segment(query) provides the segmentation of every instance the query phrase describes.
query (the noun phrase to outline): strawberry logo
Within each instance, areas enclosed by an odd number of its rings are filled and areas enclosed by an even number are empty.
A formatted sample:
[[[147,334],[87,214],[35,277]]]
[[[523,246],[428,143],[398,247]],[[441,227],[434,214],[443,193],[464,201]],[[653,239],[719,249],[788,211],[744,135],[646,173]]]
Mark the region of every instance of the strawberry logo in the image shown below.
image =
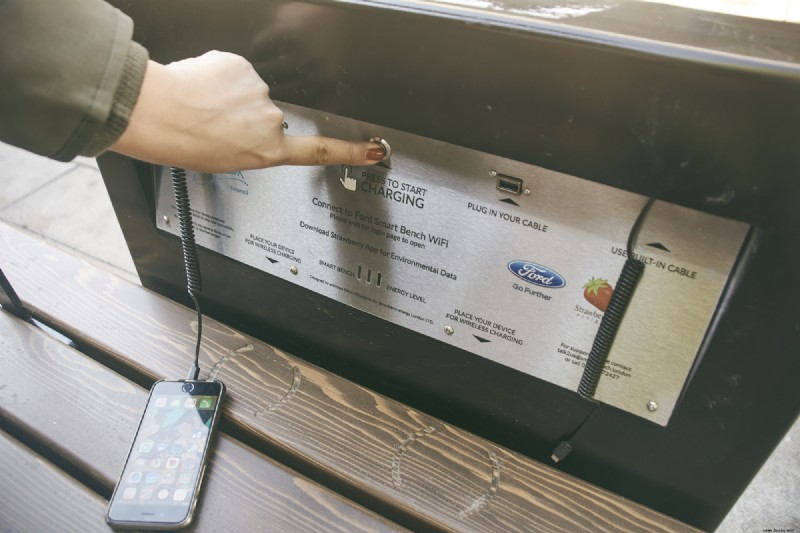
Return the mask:
[[[583,287],[584,289],[584,298],[588,302],[601,311],[605,312],[613,294],[613,287],[609,284],[607,280],[600,278],[595,279],[593,276]]]

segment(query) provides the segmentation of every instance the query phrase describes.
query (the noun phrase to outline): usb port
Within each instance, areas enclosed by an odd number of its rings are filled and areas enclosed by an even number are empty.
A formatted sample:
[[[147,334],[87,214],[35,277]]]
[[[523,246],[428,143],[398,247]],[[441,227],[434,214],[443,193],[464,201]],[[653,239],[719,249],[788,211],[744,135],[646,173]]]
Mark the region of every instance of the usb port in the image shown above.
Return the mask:
[[[523,189],[522,187],[523,183],[522,179],[517,178],[497,173],[497,180],[496,189],[505,193],[518,196],[521,195]]]

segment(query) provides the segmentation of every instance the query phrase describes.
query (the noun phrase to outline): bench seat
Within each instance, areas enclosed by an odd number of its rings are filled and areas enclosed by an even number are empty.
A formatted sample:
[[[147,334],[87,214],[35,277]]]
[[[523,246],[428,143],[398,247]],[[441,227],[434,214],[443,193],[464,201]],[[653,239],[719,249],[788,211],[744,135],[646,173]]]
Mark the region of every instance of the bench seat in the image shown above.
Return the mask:
[[[346,380],[211,319],[204,319],[200,376],[224,380],[229,392],[222,427],[226,435],[220,440],[197,524],[225,514],[232,504],[250,499],[274,505],[275,520],[311,514],[315,521],[300,530],[397,528],[463,531],[695,531],[691,527],[476,436]],[[78,358],[75,383],[95,392],[96,403],[112,403],[103,408],[89,404],[64,405],[62,416],[68,419],[82,412],[81,431],[116,443],[99,452],[70,443],[73,462],[112,488],[146,398],[145,388],[157,379],[183,377],[193,358],[196,322],[193,311],[99,269],[16,230],[0,225],[0,263],[28,309],[40,320],[69,337],[83,353],[62,346],[56,350]],[[43,363],[40,372],[30,372],[30,380],[52,366],[67,371],[60,359]],[[0,396],[5,413],[11,379],[4,376]],[[69,437],[63,432],[49,438],[48,446],[64,446]],[[31,345],[25,334],[10,343],[19,346]],[[49,422],[41,418],[30,421],[33,429]],[[30,388],[30,400],[46,392]],[[266,455],[286,466],[253,457]],[[10,335],[6,319],[2,338]],[[7,363],[13,369],[22,364],[15,360]],[[258,476],[252,463],[265,470]],[[40,349],[52,354],[54,347]]]

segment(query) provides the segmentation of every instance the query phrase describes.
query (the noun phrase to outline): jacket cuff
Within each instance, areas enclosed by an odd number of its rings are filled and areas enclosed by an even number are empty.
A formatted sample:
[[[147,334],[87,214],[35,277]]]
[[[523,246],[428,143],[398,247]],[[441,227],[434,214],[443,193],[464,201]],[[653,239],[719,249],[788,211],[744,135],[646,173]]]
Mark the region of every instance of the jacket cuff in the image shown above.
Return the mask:
[[[81,150],[80,155],[94,157],[106,150],[116,142],[128,126],[131,114],[139,95],[143,81],[149,57],[147,50],[136,42],[131,41],[124,64],[121,78],[118,86],[114,94],[113,100],[108,118],[102,127],[89,141],[85,147]]]

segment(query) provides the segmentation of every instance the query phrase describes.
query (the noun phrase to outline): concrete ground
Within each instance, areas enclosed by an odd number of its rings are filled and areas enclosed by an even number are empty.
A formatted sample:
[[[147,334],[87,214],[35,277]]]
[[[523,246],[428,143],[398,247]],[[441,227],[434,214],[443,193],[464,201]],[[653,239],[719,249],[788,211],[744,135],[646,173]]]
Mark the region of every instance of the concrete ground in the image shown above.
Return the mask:
[[[83,257],[129,281],[139,284],[136,271],[94,159],[80,157],[69,163],[62,163],[37,156],[0,142],[0,220],[35,234],[50,243]]]
[[[36,235],[51,244],[68,250],[131,282],[139,283],[136,272],[94,159],[79,158],[69,163],[55,162],[0,143],[0,220]],[[800,421],[791,429],[718,530],[723,533],[779,531],[800,533]]]

